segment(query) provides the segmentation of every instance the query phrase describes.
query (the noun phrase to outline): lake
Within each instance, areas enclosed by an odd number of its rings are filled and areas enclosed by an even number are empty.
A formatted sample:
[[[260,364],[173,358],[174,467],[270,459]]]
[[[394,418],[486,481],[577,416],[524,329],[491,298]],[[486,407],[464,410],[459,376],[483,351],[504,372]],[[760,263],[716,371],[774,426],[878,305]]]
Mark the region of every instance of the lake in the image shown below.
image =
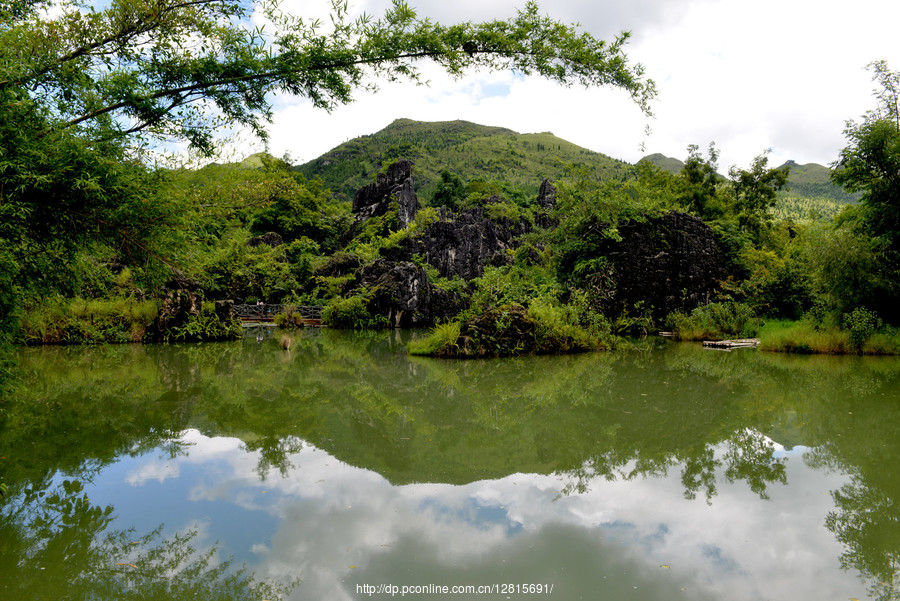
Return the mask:
[[[6,600],[117,599],[439,599],[832,600],[900,599],[900,362],[895,358],[788,356],[747,349],[724,352],[654,338],[615,353],[462,361],[408,357],[404,346],[417,332],[352,333],[309,328],[291,335],[291,349],[283,350],[279,334],[259,329],[234,343],[25,348],[18,359],[25,375],[0,431],[0,476],[10,489],[0,509],[0,597]]]

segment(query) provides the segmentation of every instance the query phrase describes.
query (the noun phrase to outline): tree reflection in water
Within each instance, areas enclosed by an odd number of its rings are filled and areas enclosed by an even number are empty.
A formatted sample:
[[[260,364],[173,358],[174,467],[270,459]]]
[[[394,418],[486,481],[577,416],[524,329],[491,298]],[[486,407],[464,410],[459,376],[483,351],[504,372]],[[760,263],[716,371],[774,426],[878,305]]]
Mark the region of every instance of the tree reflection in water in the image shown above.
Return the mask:
[[[218,601],[257,599],[281,599],[296,585],[272,584],[257,581],[242,568],[235,568],[230,559],[220,560],[217,544],[202,550],[195,545],[199,531],[195,528],[161,539],[162,525],[141,537],[132,529],[120,530],[110,529],[114,510],[111,506],[102,508],[91,503],[80,480],[65,480],[60,483],[42,488],[32,487],[13,496],[0,508],[0,575],[4,598],[37,601],[57,601],[62,598],[148,601],[182,599]]]
[[[85,551],[89,559],[70,559],[73,580],[103,568],[123,577],[135,568],[115,565],[128,549],[103,533],[108,517],[66,495],[73,505],[55,509],[58,521],[67,514],[93,528],[93,535],[60,529],[50,538],[40,538],[38,517],[15,517],[35,500],[20,492],[56,472],[81,473],[110,464],[117,456],[163,445],[191,426],[210,436],[240,437],[248,451],[258,451],[258,476],[291,473],[291,457],[308,443],[351,465],[377,472],[395,485],[417,482],[467,483],[516,473],[563,474],[569,479],[561,494],[584,494],[596,478],[625,480],[661,476],[679,468],[683,497],[715,503],[721,484],[743,481],[761,500],[768,499],[773,486],[787,484],[787,472],[776,445],[814,447],[805,460],[812,468],[837,470],[850,476],[851,483],[832,493],[836,507],[825,523],[847,549],[840,561],[872,582],[872,595],[880,599],[900,599],[894,580],[900,554],[900,438],[900,364],[894,359],[788,357],[757,352],[705,352],[692,345],[644,346],[635,352],[457,362],[405,357],[402,346],[409,333],[358,334],[318,331],[299,333],[287,353],[273,340],[207,345],[174,345],[123,349],[29,350],[34,381],[22,391],[0,434],[0,454],[9,458],[2,466],[13,497],[4,512],[3,566],[12,558],[43,557],[55,548]],[[174,557],[199,559],[204,554],[189,550],[193,537],[157,543],[171,553],[144,554],[161,566]],[[186,573],[223,580],[225,572],[209,575],[196,567]],[[76,547],[54,542],[66,532]],[[39,574],[25,566],[40,587]]]

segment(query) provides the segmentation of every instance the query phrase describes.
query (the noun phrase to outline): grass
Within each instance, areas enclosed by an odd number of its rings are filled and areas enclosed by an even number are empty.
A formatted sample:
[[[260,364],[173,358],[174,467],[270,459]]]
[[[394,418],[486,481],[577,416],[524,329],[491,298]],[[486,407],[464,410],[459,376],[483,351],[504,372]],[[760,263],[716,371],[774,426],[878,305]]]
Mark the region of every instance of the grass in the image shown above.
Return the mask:
[[[760,331],[760,349],[779,352],[807,354],[827,354],[900,355],[900,329],[891,327],[883,327],[876,331],[859,345],[853,345],[849,331],[835,326],[818,326],[809,321],[768,320]]]
[[[27,344],[77,344],[138,342],[142,340],[148,328],[156,318],[158,310],[155,301],[142,301],[129,297],[112,299],[51,299],[28,309],[22,322],[21,341]]]
[[[409,343],[407,349],[409,354],[413,355],[432,356],[451,356],[458,354],[461,323],[457,321],[453,321],[436,325],[426,337],[413,340]]]

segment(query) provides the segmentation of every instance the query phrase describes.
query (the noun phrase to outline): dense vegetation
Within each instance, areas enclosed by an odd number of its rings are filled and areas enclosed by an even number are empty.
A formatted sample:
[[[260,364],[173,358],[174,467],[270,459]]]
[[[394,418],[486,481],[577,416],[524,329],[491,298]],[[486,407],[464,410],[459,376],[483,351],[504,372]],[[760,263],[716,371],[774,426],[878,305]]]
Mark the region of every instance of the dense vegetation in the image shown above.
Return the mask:
[[[621,40],[608,45],[538,15],[532,4],[511,21],[448,27],[418,19],[410,8],[398,3],[380,20],[349,23],[343,6],[335,3],[336,32],[326,36],[295,18],[271,12],[277,28],[272,49],[244,25],[245,9],[231,3],[115,2],[93,12],[64,4],[59,17],[48,17],[42,1],[20,3],[1,13],[5,60],[0,77],[2,148],[0,159],[0,330],[7,341],[55,342],[140,340],[149,332],[167,290],[191,289],[206,303],[217,299],[326,304],[326,321],[347,327],[380,327],[389,322],[373,310],[377,290],[351,285],[354,273],[422,235],[445,209],[450,216],[473,208],[519,236],[503,265],[489,266],[473,281],[443,278],[424,260],[429,282],[461,309],[440,334],[463,355],[598,348],[615,344],[617,334],[639,334],[667,326],[640,303],[611,310],[604,298],[614,286],[603,250],[623,226],[677,210],[697,216],[713,227],[729,271],[712,306],[669,318],[669,326],[710,335],[742,333],[759,318],[806,319],[813,331],[848,331],[852,352],[891,352],[892,345],[866,346],[864,342],[898,322],[898,158],[897,75],[880,62],[872,67],[881,86],[876,109],[847,128],[848,145],[836,162],[831,184],[823,180],[825,169],[791,164],[771,169],[764,153],[745,169],[732,167],[727,178],[719,174],[714,144],[705,156],[693,145],[684,161],[627,165],[545,134],[523,134],[461,122],[423,124],[401,119],[379,133],[344,144],[322,158],[299,167],[263,154],[241,164],[211,164],[201,169],[160,167],[145,149],[161,140],[180,137],[202,154],[215,151],[214,131],[223,120],[261,130],[270,110],[264,94],[272,89],[302,94],[324,109],[348,100],[371,64],[376,75],[417,77],[414,58],[424,54],[457,74],[467,66],[514,67],[568,83],[622,86],[645,111],[655,90],[623,57]],[[350,212],[349,195],[399,157],[415,160],[418,191],[425,207],[408,227],[400,227],[396,210],[357,224]],[[210,326],[211,304],[162,338],[173,339],[225,335]],[[556,179],[557,201],[552,212],[536,204],[537,186],[543,178]],[[502,328],[487,332],[486,323],[517,325],[528,342],[507,341]],[[187,30],[204,31],[209,47],[187,44]],[[541,42],[522,47],[522,30]],[[203,106],[217,106],[217,118]]]
[[[656,91],[639,65],[631,65],[623,51],[627,33],[609,43],[541,15],[536,4],[529,3],[511,19],[449,26],[419,18],[409,6],[397,1],[378,19],[349,17],[346,3],[334,1],[330,29],[324,32],[317,22],[281,11],[277,2],[138,0],[99,2],[19,0],[0,7],[0,270],[0,335],[6,342],[19,333],[23,314],[51,298],[159,297],[162,282],[195,279],[210,294],[283,296],[304,274],[307,257],[333,250],[341,210],[318,209],[324,190],[275,167],[259,173],[217,173],[215,166],[196,174],[160,168],[152,151],[175,139],[206,157],[216,153],[216,133],[243,126],[265,139],[265,123],[271,116],[271,92],[301,95],[323,110],[351,101],[355,89],[373,89],[373,77],[419,81],[418,63],[432,60],[456,76],[471,68],[514,69],[565,84],[616,86],[626,91],[645,112]],[[244,250],[247,233],[265,226],[291,238],[285,248]],[[250,23],[255,11],[268,21],[265,35]],[[313,222],[306,220],[303,209],[313,210]]]

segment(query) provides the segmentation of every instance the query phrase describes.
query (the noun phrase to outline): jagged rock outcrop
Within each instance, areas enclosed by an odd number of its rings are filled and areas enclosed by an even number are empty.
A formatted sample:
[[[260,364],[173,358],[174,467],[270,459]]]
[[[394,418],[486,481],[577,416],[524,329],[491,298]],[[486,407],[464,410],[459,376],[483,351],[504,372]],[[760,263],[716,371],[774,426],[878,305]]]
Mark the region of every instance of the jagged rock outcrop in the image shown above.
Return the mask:
[[[555,228],[559,223],[557,219],[551,215],[556,207],[556,202],[557,190],[547,178],[541,184],[536,202],[539,208],[535,215],[535,225],[542,228],[548,229]]]
[[[376,182],[359,189],[354,197],[352,210],[357,223],[385,214],[391,209],[390,204],[395,201],[398,205],[398,220],[401,228],[406,228],[415,217],[417,212],[421,206],[413,189],[412,178],[412,163],[408,160],[401,160],[389,166],[386,172],[377,175]]]
[[[450,219],[442,212],[442,219],[431,224],[418,238],[405,240],[392,258],[409,260],[414,254],[418,254],[430,265],[436,268],[442,277],[451,279],[455,276],[467,281],[482,276],[486,265],[503,265],[511,262],[512,258],[507,251],[515,248],[514,238],[526,232],[527,225],[522,223],[499,225],[484,216],[484,210],[480,208],[471,208]]]
[[[162,333],[180,328],[187,324],[191,318],[196,318],[200,313],[202,301],[200,296],[187,289],[169,290],[162,300],[158,315],[153,327],[154,332]]]
[[[450,317],[462,310],[463,304],[459,297],[433,286],[423,268],[410,262],[396,262],[383,259],[379,259],[363,268],[357,273],[356,286],[366,288],[370,299],[368,305],[369,313],[386,316],[394,327],[418,327],[432,325],[436,320]]]
[[[700,218],[673,211],[663,216],[650,219],[644,222],[626,222],[617,226],[622,241],[612,242],[598,253],[607,257],[612,267],[613,288],[608,305],[613,314],[626,310],[633,312],[634,304],[642,301],[655,319],[660,320],[674,310],[689,311],[702,304],[708,303],[718,288],[718,282],[725,276],[725,263],[716,243],[713,231]]]
[[[551,211],[555,209],[556,205],[556,200],[557,190],[548,179],[545,179],[540,186],[536,204],[542,209],[546,211]]]
[[[247,246],[254,247],[264,244],[274,248],[283,244],[283,240],[282,236],[275,232],[267,232],[267,233],[251,238],[247,241]]]

